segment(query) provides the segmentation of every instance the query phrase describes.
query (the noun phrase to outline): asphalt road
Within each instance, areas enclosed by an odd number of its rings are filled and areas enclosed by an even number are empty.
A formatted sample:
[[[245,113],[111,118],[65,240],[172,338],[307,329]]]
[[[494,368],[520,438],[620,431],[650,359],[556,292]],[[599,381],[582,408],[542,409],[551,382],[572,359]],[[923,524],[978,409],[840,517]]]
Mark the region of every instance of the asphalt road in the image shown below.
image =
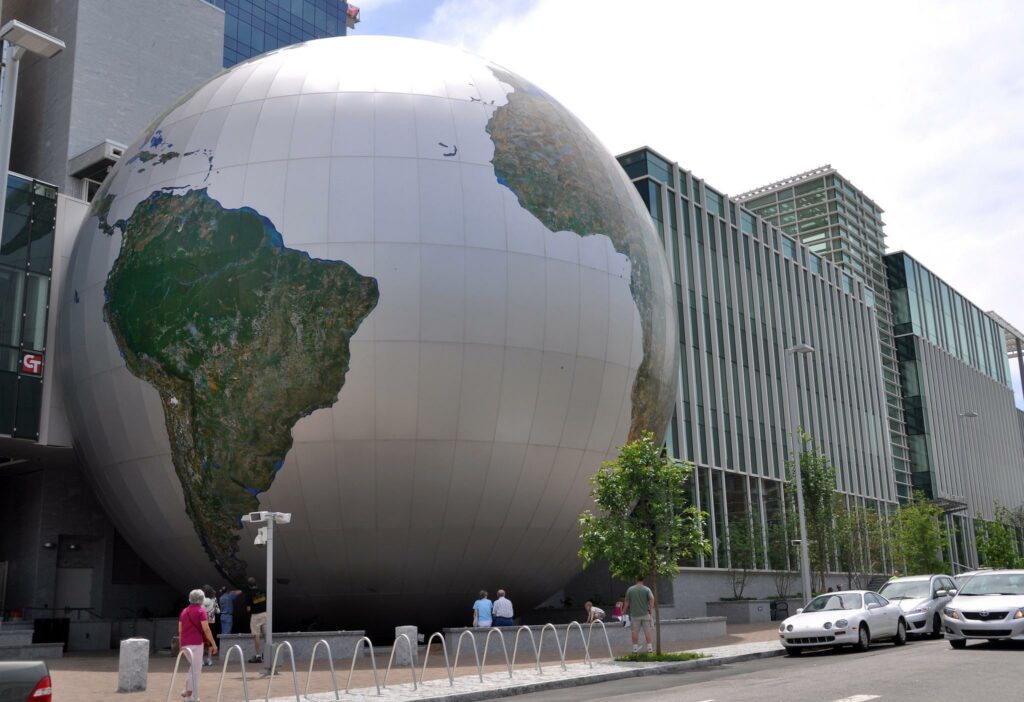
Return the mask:
[[[629,702],[749,702],[913,702],[966,701],[983,702],[1024,699],[1020,679],[1017,674],[1024,659],[1024,645],[973,643],[963,650],[953,650],[945,640],[913,640],[901,649],[887,643],[874,645],[866,654],[843,650],[805,654],[799,658],[778,657],[690,672],[630,679],[563,690],[555,690],[516,697],[518,701],[560,702],[574,700]]]

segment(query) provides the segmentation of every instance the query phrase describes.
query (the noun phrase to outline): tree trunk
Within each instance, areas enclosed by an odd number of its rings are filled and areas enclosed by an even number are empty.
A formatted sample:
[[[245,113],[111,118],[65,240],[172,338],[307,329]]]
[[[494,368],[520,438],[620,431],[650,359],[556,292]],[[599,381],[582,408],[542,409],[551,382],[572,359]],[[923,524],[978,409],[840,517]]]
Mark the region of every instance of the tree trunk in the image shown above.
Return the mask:
[[[652,573],[650,577],[652,582],[652,590],[654,594],[654,605],[652,613],[655,624],[655,639],[656,645],[655,649],[657,654],[661,655],[662,651],[661,640],[661,631],[660,610],[659,608],[660,600],[658,588],[658,577],[656,573]]]

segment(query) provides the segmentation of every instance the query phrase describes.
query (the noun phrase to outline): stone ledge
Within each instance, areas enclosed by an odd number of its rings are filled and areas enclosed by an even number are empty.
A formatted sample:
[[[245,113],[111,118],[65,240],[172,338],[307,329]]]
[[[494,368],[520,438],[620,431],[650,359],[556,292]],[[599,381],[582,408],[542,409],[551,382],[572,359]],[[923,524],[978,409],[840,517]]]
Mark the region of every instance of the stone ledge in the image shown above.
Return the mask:
[[[349,661],[357,648],[356,644],[366,633],[362,630],[346,631],[296,632],[274,632],[274,645],[287,641],[292,645],[296,662],[308,661],[317,642],[322,639],[328,642],[336,667],[340,661]],[[240,645],[246,660],[255,654],[254,637],[250,634],[231,634],[220,636],[220,655],[222,660],[231,646]],[[278,660],[278,667],[283,668],[290,665],[287,652],[282,652]],[[327,660],[327,654],[323,646],[317,652],[316,660]],[[356,657],[362,657],[365,646],[359,646]],[[266,659],[265,639],[261,639],[261,648]]]
[[[63,644],[59,642],[55,643],[45,643],[17,645],[0,645],[0,660],[29,660],[63,658]]]

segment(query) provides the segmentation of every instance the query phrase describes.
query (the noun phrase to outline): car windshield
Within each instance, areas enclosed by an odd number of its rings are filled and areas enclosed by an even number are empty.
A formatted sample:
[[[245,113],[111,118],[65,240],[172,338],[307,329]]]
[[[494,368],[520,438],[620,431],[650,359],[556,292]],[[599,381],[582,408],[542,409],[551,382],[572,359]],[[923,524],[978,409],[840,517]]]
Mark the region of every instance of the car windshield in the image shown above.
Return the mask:
[[[991,574],[979,573],[970,579],[959,592],[959,595],[968,596],[995,595],[1024,595],[1024,573],[1017,573]]]
[[[813,600],[804,608],[804,612],[811,612],[841,610],[856,610],[862,608],[862,596],[857,593],[844,592],[844,593],[825,594],[817,597]]]
[[[897,581],[886,583],[879,592],[890,600],[917,599],[930,597],[929,580],[920,580],[918,581]]]

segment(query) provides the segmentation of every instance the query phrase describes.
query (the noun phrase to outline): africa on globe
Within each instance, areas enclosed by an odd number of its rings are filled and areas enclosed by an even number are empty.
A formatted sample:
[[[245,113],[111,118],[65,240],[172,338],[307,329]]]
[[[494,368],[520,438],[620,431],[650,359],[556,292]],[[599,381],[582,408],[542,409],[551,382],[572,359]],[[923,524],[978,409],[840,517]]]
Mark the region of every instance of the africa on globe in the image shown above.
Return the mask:
[[[576,517],[589,503],[589,478],[622,444],[646,431],[663,434],[673,408],[678,344],[666,258],[645,208],[615,159],[577,119],[549,95],[505,69],[456,49],[402,38],[348,37],[314,41],[260,56],[219,74],[171,107],[128,149],[99,192],[72,254],[61,323],[70,419],[87,471],[118,528],[148,564],[177,588],[263,576],[264,560],[239,518],[259,508],[292,512],[293,522],[275,533],[278,618],[354,628],[397,623],[428,608],[438,620],[467,608],[467,592],[504,586],[527,608],[554,594],[578,569]]]

